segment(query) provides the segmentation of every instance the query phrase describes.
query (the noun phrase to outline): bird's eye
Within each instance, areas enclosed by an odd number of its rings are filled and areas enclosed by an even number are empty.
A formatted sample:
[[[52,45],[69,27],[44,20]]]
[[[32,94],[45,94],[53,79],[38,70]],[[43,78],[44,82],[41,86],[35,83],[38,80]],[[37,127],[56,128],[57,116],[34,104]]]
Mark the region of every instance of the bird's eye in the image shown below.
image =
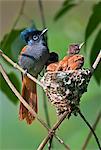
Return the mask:
[[[34,35],[33,38],[34,41],[38,40],[38,36]]]

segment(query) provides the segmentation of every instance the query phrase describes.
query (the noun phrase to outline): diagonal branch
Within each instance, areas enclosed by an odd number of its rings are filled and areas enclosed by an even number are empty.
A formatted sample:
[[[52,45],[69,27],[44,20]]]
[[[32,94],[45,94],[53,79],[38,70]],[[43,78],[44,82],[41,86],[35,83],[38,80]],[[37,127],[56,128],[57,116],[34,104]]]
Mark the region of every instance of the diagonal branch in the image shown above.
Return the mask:
[[[92,67],[94,69],[96,69],[97,66],[100,61],[101,57],[101,49]]]
[[[46,120],[48,126],[51,127],[50,119],[49,115],[48,108],[46,100],[46,96],[44,92],[43,93],[43,106]],[[42,0],[38,0],[38,3],[40,12],[41,20],[43,28],[43,29],[46,28],[46,22],[45,18],[43,5]],[[52,146],[52,142],[53,138],[52,135],[49,141],[48,148],[50,150]],[[46,43],[48,46],[48,41],[47,32],[46,35]],[[43,70],[43,72],[44,72],[44,71]]]
[[[91,131],[95,138],[97,144],[99,148],[99,150],[101,150],[101,146],[98,138],[92,127],[89,123],[81,112],[79,108],[78,107],[78,112],[80,116],[84,121]]]
[[[42,0],[38,0],[38,1],[40,12],[42,23],[43,29],[46,28],[46,24],[44,12],[43,7]],[[47,34],[46,32],[46,44],[48,44],[48,41],[47,43],[48,39]]]
[[[46,24],[44,14],[43,5],[41,0],[38,0],[39,8],[40,8],[40,12],[42,23],[43,28],[47,27],[46,26]]]
[[[20,18],[23,13],[25,5],[26,0],[23,0],[21,6],[20,10],[19,11],[18,15],[14,22],[12,26],[9,34],[6,38],[4,44],[3,42],[2,48],[4,48],[6,44],[7,43],[10,36],[13,30],[17,24]]]
[[[16,89],[9,79],[6,73],[1,64],[0,65],[0,71],[5,80],[11,89],[17,97],[23,104],[30,112],[44,127],[48,130],[49,130],[49,129],[45,122],[41,119],[39,117],[36,113],[30,106],[23,98],[20,94]]]
[[[4,54],[2,50],[0,50],[0,55],[8,62],[15,68],[17,69],[24,74],[26,73],[27,76],[33,81],[35,82],[44,89],[44,85],[34,77],[28,73],[27,74],[25,70],[21,68],[18,64],[12,61],[8,56]]]
[[[14,93],[23,104],[30,112],[35,118],[36,116],[36,118],[48,131],[49,133],[50,131],[51,130],[43,120],[39,118],[39,117],[36,113],[29,105],[23,98],[20,94],[16,89],[9,79],[6,73],[1,64],[0,65],[0,71],[2,74],[4,78]],[[15,63],[8,57],[0,50],[0,54],[5,60],[6,58],[6,62],[7,61],[12,65],[13,65],[14,68],[16,68],[23,73],[25,73],[25,72],[19,65]],[[31,75],[29,73],[25,74],[32,80],[38,84],[43,88],[44,87],[43,84]],[[68,147],[61,138],[59,138],[55,133],[54,136],[64,147]]]
[[[54,124],[48,135],[42,142],[39,146],[37,150],[42,150],[47,143],[51,136],[54,135],[54,134],[56,130],[61,124],[63,121],[67,116],[70,112],[67,111],[65,112],[64,113],[57,123]],[[64,147],[68,150],[70,149],[68,146]]]
[[[90,131],[82,147],[82,150],[86,150],[86,148],[89,142],[92,135],[92,131]],[[92,127],[93,129],[94,130],[95,130],[97,125],[99,122],[101,118],[101,110],[98,114],[98,115],[95,122]]]

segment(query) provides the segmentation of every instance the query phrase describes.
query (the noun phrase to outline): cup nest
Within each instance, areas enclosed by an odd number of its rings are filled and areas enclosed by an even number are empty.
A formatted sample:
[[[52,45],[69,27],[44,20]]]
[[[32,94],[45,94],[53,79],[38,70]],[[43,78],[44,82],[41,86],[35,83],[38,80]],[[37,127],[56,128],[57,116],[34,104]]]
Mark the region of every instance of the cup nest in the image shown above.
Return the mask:
[[[90,69],[86,69],[82,68],[84,69],[72,70],[64,71],[50,72],[46,72],[41,81],[44,85],[46,93],[46,94],[48,97],[50,102],[55,106],[58,117],[59,116],[64,115],[62,114],[66,111],[69,111],[71,115],[72,112],[75,115],[77,115],[77,111],[76,108],[79,107],[80,101],[80,99],[83,93],[87,92],[87,87],[89,83],[91,76],[91,71]]]

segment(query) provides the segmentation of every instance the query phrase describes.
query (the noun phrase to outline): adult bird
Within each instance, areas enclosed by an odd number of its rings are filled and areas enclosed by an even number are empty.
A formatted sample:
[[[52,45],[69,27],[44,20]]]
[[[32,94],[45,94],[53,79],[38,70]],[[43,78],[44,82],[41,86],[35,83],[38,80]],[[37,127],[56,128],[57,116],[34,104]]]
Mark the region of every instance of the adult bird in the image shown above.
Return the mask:
[[[26,45],[22,50],[19,57],[19,61],[18,62],[21,67],[27,71],[32,75],[37,78],[39,73],[41,72],[44,67],[44,66],[49,58],[49,50],[47,46],[45,38],[45,34],[47,31],[47,29],[45,29],[41,31],[36,29],[28,28],[21,32],[21,37],[26,43]],[[22,96],[27,102],[34,110],[37,114],[38,109],[37,102],[37,96],[36,83],[34,82],[25,75],[23,75],[22,78]],[[30,125],[35,118],[35,117],[32,116],[30,112],[26,109],[22,103],[20,103],[19,115],[19,119],[21,120],[26,119],[27,123]]]

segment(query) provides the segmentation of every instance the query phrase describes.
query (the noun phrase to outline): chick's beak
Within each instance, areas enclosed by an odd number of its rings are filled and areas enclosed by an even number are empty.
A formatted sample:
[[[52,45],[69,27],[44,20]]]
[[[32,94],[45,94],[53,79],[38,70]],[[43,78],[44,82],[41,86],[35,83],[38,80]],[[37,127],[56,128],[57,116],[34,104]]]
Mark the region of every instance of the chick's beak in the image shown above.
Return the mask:
[[[79,49],[81,49],[85,43],[86,42],[82,42],[79,46]]]

